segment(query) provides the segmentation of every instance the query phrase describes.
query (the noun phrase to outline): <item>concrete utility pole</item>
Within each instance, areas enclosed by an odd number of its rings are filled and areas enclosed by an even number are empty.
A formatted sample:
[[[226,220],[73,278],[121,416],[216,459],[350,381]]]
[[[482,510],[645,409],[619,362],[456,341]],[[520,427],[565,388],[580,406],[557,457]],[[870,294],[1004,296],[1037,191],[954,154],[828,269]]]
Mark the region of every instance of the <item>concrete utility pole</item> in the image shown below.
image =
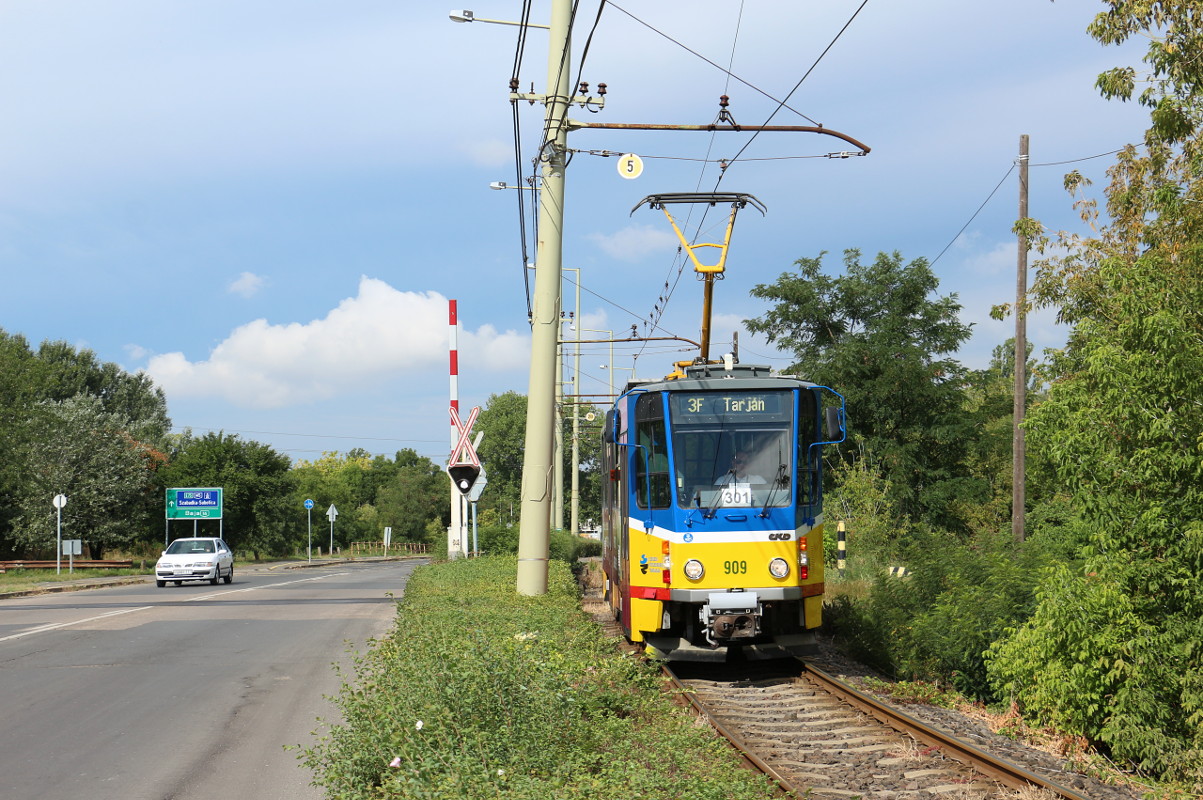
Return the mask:
[[[1017,280],[1016,287],[1014,372],[1013,439],[1013,474],[1012,529],[1014,542],[1023,542],[1025,538],[1025,510],[1026,506],[1025,487],[1026,475],[1025,464],[1026,454],[1025,433],[1022,427],[1025,415],[1026,401],[1026,295],[1028,239],[1021,233],[1018,238]],[[1029,137],[1025,134],[1020,136],[1019,171],[1019,220],[1025,220],[1028,215],[1028,191]]]
[[[530,370],[522,480],[522,494],[516,591],[529,596],[546,594],[551,488],[553,473],[553,434],[551,422],[554,418],[558,343],[560,337],[559,298],[561,281],[568,109],[571,101],[569,28],[571,0],[553,0],[551,5],[547,92],[544,130],[547,137],[540,152],[542,189],[539,193],[539,237],[536,250],[535,289],[532,305],[532,354]]]

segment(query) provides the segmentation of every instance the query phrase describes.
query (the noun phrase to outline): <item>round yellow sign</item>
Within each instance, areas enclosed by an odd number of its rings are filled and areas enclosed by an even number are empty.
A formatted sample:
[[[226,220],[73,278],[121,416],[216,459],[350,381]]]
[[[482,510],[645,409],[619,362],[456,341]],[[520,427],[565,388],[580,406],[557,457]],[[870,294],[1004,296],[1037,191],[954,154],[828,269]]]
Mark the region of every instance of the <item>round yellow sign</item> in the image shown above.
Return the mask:
[[[618,174],[625,179],[634,179],[639,177],[643,170],[643,163],[640,157],[632,153],[621,155],[618,162]]]

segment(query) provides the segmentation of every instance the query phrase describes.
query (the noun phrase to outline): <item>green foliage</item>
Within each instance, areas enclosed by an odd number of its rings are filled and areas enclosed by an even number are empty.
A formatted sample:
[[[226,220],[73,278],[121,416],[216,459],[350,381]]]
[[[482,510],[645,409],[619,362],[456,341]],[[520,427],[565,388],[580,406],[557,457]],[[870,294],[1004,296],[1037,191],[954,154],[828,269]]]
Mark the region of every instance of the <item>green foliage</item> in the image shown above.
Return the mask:
[[[345,722],[332,726],[324,738],[301,757],[331,798],[595,798],[601,796],[633,798],[769,798],[767,782],[737,768],[734,755],[659,692],[655,670],[631,658],[619,656],[580,611],[577,589],[565,564],[551,563],[548,594],[536,598],[515,595],[516,562],[512,557],[453,561],[416,571],[408,583],[393,633],[357,660],[336,701]]]
[[[775,304],[762,318],[744,321],[748,329],[793,352],[796,360],[790,370],[811,380],[836,388],[847,397],[851,429],[861,435],[890,483],[892,499],[905,514],[945,523],[945,492],[939,485],[955,477],[969,431],[960,414],[964,368],[950,356],[968,339],[971,330],[957,318],[960,308],[953,297],[933,297],[939,283],[923,258],[904,264],[900,254],[880,253],[871,264],[862,264],[860,251],[848,249],[844,256],[844,275],[833,278],[822,272],[821,257],[799,259],[796,273],[783,273],[773,285],[757,285],[750,293]]]
[[[162,458],[163,441],[170,424],[163,395],[145,376],[126,373],[115,364],[100,362],[90,350],[77,350],[63,342],[45,342],[35,352],[23,337],[0,330],[0,551],[39,550],[49,544],[53,553],[54,516],[48,499],[60,491],[71,497],[71,509],[63,523],[74,525],[74,535],[86,540],[94,555],[149,534],[155,502],[154,470]],[[112,492],[102,496],[109,484]]]
[[[892,566],[905,566],[909,575],[901,578],[890,576],[883,567],[875,577],[867,597],[862,600],[843,597],[835,604],[826,621],[837,641],[846,644],[853,653],[885,671],[904,677],[944,683],[971,697],[988,700],[995,698],[986,673],[985,652],[1004,631],[1027,620],[1035,605],[1033,577],[1046,565],[1060,563],[1068,556],[1061,530],[1040,531],[1018,546],[1011,539],[1009,529],[977,537],[969,547],[950,534],[915,528]]]
[[[1090,539],[1086,566],[1056,565],[1045,572],[1033,617],[991,648],[989,675],[998,692],[1012,696],[1025,714],[1104,744],[1117,758],[1203,791],[1203,658],[1203,601],[1198,580],[1203,550],[1203,387],[1197,379],[1203,366],[1203,186],[1198,179],[1203,161],[1203,69],[1196,55],[1203,44],[1203,19],[1194,0],[1109,0],[1089,29],[1103,43],[1120,43],[1135,35],[1147,38],[1146,75],[1124,66],[1100,75],[1098,85],[1105,97],[1135,98],[1151,112],[1142,147],[1129,146],[1119,154],[1106,191],[1108,220],[1090,239],[1061,233],[1037,246],[1060,245],[1061,256],[1042,263],[1033,293],[1037,302],[1058,307],[1062,319],[1076,324],[1064,351],[1054,359],[1055,375],[1047,399],[1028,415],[1029,444],[1079,515]],[[1084,221],[1099,225],[1094,199],[1078,198]],[[1066,187],[1077,193],[1085,187],[1075,178]]]
[[[990,649],[989,676],[1004,696],[1014,700],[1032,720],[1087,737],[1107,747],[1114,758],[1152,774],[1184,782],[1196,792],[1203,788],[1203,593],[1197,577],[1203,566],[1203,526],[1194,526],[1162,559],[1123,551],[1093,557],[1083,571],[1060,565],[1050,568],[1040,588],[1038,609],[1032,619]]]
[[[922,704],[954,709],[966,701],[963,696],[930,683],[919,681],[901,681],[891,682],[869,677],[864,680],[866,688],[875,693],[886,695],[894,702],[903,704],[910,703]]]
[[[290,473],[290,459],[264,444],[240,439],[238,435],[212,431],[197,439],[188,433],[180,437],[171,451],[168,465],[162,470],[161,479],[165,487],[223,487],[223,518],[221,528],[226,539],[235,550],[249,550],[257,555],[281,553],[297,544],[298,522],[294,521],[290,532],[287,521],[299,517],[288,502],[293,485]],[[200,524],[212,526],[207,535],[217,535],[218,525],[212,521]]]
[[[521,485],[526,423],[527,400],[525,395],[511,391],[491,395],[478,418],[475,429],[485,434],[478,453],[487,471],[489,489],[482,497],[482,505],[497,509],[506,515],[512,506],[516,514],[521,502]]]
[[[14,504],[18,512],[12,523],[12,540],[22,550],[52,557],[57,547],[57,515],[49,500],[60,492],[69,496],[63,518],[64,538],[82,538],[93,558],[102,558],[104,550],[130,545],[149,522],[148,494],[162,455],[141,446],[127,433],[132,426],[127,418],[104,410],[99,399],[82,394],[61,402],[45,401],[31,409],[24,421],[23,446],[15,455],[23,466],[23,478],[14,489]]]
[[[519,537],[519,526],[515,522],[511,527],[496,520],[494,514],[491,519],[478,527],[478,540],[481,553],[485,555],[516,555],[518,551]],[[600,555],[600,541],[585,539],[565,531],[551,531],[549,535],[549,558],[571,564],[575,564],[579,558]]]
[[[880,568],[888,565],[907,537],[910,523],[900,512],[895,502],[890,481],[885,477],[872,455],[863,449],[863,437],[854,436],[854,442],[860,449],[860,456],[852,462],[836,461],[829,475],[836,486],[825,500],[828,516],[845,524],[851,577],[860,578],[877,574]],[[829,564],[833,564],[837,551],[836,525],[826,525],[825,530],[825,555]]]

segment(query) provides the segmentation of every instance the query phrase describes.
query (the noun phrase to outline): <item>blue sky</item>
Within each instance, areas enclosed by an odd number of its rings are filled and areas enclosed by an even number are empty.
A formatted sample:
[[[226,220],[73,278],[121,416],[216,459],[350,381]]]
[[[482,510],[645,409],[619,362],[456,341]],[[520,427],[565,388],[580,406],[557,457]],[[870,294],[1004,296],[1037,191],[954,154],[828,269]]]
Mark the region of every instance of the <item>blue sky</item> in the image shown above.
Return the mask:
[[[145,370],[164,388],[175,426],[240,433],[302,460],[359,446],[378,454],[409,446],[440,461],[448,452],[447,298],[460,301],[461,404],[483,404],[491,393],[526,389],[530,348],[515,191],[490,191],[490,181],[516,182],[508,84],[515,53],[516,27],[450,22],[447,6],[427,2],[214,0],[91,0],[87,3],[5,0],[0,12],[0,258],[0,327],[33,341],[63,339],[133,371]],[[719,188],[755,194],[769,212],[741,214],[715,305],[716,343],[766,309],[747,292],[823,250],[833,271],[846,247],[935,259],[942,294],[956,293],[976,334],[959,358],[981,368],[1012,325],[988,320],[990,306],[1014,299],[1017,178],[1013,173],[955,243],[954,238],[1012,167],[1021,133],[1031,135],[1031,214],[1055,229],[1081,227],[1061,187],[1063,173],[1076,167],[1102,190],[1111,157],[1066,164],[1138,142],[1146,122],[1141,108],[1099,99],[1092,82],[1103,68],[1140,62],[1139,45],[1103,49],[1084,30],[1103,4],[1084,0],[936,0],[905,4],[870,0],[789,100],[791,108],[873,147],[867,158],[825,159],[843,143],[809,133],[761,135],[728,171]],[[710,123],[725,92],[737,122],[761,125],[777,104],[674,44],[653,28],[720,64],[774,98],[784,99],[861,5],[861,0],[817,3],[717,0],[621,3],[603,10],[581,78],[608,85],[607,107],[597,115],[575,108],[571,117],[607,122]],[[662,332],[697,339],[701,288],[687,272],[677,284],[676,242],[660,212],[629,210],[647,194],[714,189],[718,168],[701,160],[735,156],[746,134],[575,132],[568,142],[576,152],[567,173],[564,265],[580,270],[582,327],[621,333],[649,318],[666,282],[677,285],[660,321]],[[614,374],[653,377],[685,353],[617,346]],[[524,90],[546,88],[546,31],[531,30],[520,74]],[[581,393],[606,392],[610,354],[604,345],[589,347],[581,361]],[[522,104],[522,169],[529,173],[543,108]],[[603,151],[640,153],[646,169],[638,181],[623,180]],[[742,360],[788,365],[789,359],[741,332]],[[1047,314],[1032,319],[1028,336],[1039,349],[1064,341]],[[578,61],[599,5],[582,1],[573,56]],[[518,19],[519,1],[469,6],[479,18]],[[784,110],[773,124],[811,124]],[[547,2],[535,2],[531,20],[547,21]]]

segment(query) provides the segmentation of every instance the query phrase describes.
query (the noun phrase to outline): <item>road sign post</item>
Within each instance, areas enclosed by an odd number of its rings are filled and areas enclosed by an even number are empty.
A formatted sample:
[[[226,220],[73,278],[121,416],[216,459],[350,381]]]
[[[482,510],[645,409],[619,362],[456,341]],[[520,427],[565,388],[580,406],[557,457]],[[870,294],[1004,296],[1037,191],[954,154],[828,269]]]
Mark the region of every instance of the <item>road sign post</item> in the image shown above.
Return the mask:
[[[330,523],[330,539],[329,554],[332,558],[334,548],[333,544],[334,532],[334,523],[339,513],[335,506],[332,503],[327,510],[327,517]]]
[[[306,499],[303,504],[307,511],[308,542],[307,553],[308,562],[312,564],[312,518],[311,513],[315,504],[312,499]]]
[[[473,407],[466,423],[462,423],[457,410],[453,405],[449,410],[452,423],[458,435],[450,455],[446,469],[454,487],[461,494],[456,500],[460,505],[459,524],[448,529],[448,558],[453,559],[466,553],[468,548],[466,515],[463,511],[464,498],[468,495],[481,472],[481,464],[476,451],[483,437],[483,433],[478,433],[474,442],[470,439],[472,428],[480,412],[480,407]]]
[[[62,534],[62,508],[66,505],[67,501],[66,495],[59,493],[54,496],[52,502],[56,509],[57,525],[57,547],[58,553],[56,556],[56,575],[61,574]]]
[[[219,521],[219,534],[223,535],[223,507],[224,495],[222,487],[212,487],[196,488],[166,488],[165,537],[165,547],[169,540],[169,525],[171,520],[191,520],[195,523],[193,535],[197,535],[197,528],[199,520],[210,520],[215,519]]]

